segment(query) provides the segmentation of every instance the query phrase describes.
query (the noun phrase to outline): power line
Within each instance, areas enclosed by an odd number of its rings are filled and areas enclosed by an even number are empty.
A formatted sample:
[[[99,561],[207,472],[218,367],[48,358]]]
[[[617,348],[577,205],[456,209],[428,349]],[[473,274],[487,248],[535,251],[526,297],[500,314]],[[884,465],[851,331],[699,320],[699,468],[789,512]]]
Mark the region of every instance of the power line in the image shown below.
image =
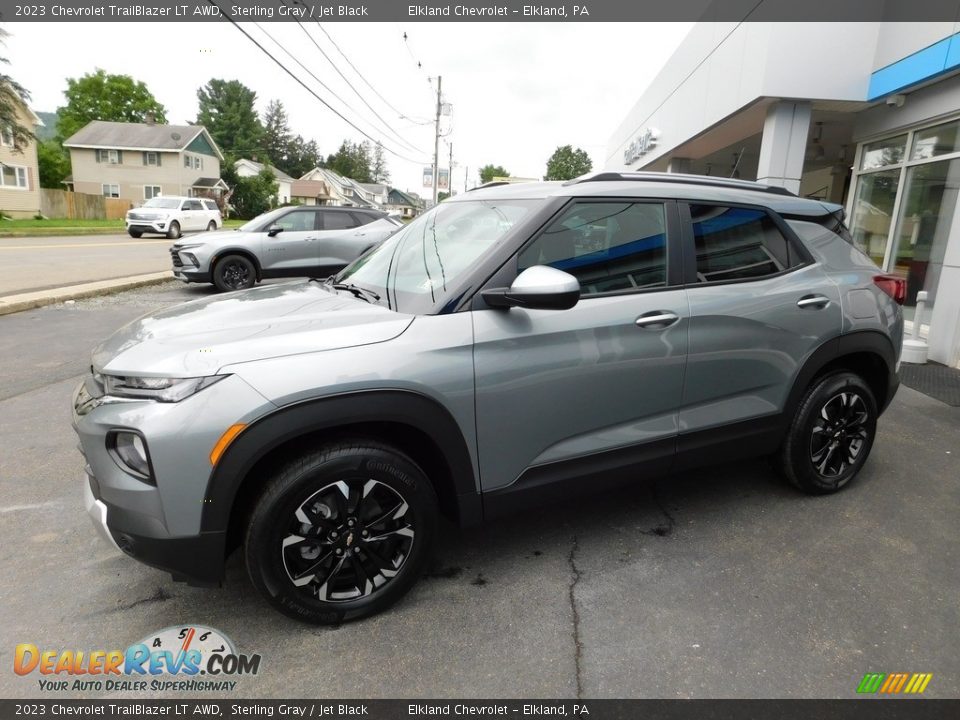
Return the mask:
[[[405,146],[419,153],[424,153],[424,151],[406,140],[387,122],[355,87],[318,43],[301,21],[297,18],[297,23],[302,31],[321,54],[356,95],[390,133]],[[298,0],[291,0],[295,4],[303,4]]]
[[[351,127],[372,142],[380,144],[386,151],[405,161],[424,165],[426,161],[410,158],[397,152],[382,142],[373,137],[359,127],[321,97],[264,47],[244,29],[227,13],[217,4],[216,0],[207,0],[208,3],[218,8],[220,14],[243,34],[249,40],[255,45],[286,73],[326,107]]]
[[[315,19],[316,24],[334,47],[358,76],[382,102],[394,112],[401,119],[415,121],[415,118],[400,111],[383,96],[365,77],[338,45],[320,21]],[[293,2],[303,5],[302,0],[293,0]],[[424,124],[430,124],[432,120],[427,119]],[[417,124],[423,124],[418,122]]]

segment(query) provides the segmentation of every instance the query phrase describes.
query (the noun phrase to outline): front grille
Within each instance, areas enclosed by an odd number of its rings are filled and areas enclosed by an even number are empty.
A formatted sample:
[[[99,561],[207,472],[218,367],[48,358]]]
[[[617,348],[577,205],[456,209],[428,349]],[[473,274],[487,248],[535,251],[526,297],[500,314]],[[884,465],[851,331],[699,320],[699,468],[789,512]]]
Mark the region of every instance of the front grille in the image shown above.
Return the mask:
[[[156,216],[148,215],[140,213],[134,213],[132,212],[128,214],[128,219],[133,220],[149,221],[151,222],[157,219]]]

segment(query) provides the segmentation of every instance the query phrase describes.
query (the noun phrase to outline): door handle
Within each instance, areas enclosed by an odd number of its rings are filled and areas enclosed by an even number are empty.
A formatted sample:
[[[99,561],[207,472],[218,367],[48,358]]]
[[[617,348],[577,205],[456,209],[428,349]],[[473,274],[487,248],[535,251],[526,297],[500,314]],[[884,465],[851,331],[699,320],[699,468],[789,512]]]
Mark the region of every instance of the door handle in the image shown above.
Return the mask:
[[[828,306],[830,302],[829,298],[821,295],[809,295],[803,297],[797,301],[797,306],[802,309],[807,308],[822,309]]]
[[[318,239],[313,237],[309,237],[304,239],[305,242],[312,242]]]
[[[680,318],[675,313],[668,311],[654,311],[644,314],[637,318],[635,322],[636,326],[643,329],[664,329],[676,323]]]

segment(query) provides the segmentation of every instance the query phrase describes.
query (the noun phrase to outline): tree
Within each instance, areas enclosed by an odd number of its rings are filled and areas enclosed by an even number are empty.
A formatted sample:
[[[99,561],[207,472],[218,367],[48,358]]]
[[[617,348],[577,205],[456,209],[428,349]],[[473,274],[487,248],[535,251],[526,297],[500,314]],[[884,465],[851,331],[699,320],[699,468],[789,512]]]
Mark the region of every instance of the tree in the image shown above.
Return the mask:
[[[482,183],[487,183],[492,181],[494,177],[509,177],[510,173],[501,166],[496,166],[489,164],[480,169],[480,178]]]
[[[62,181],[70,174],[71,169],[70,158],[58,139],[51,139],[38,143],[37,148],[38,154],[39,176],[40,187],[49,188],[63,189]]]
[[[588,154],[583,150],[579,148],[574,149],[571,145],[566,145],[557,148],[548,161],[545,180],[569,180],[589,172],[592,168],[592,162]]]
[[[388,169],[382,144],[378,142],[375,146],[373,152],[373,156],[371,162],[371,175],[374,183],[388,183],[390,180],[390,174]]]
[[[286,171],[285,164],[291,149],[293,139],[290,131],[287,114],[280,100],[271,100],[263,116],[262,124],[264,131],[264,148],[267,156],[274,165]]]
[[[306,141],[298,134],[291,142],[288,151],[287,157],[282,165],[277,162],[277,166],[289,175],[295,178],[301,177],[317,167],[326,167],[318,147],[314,140]]]
[[[4,73],[0,73],[0,126],[10,131],[13,135],[14,147],[21,148],[34,139],[33,129],[20,123],[20,113],[27,103],[30,97],[30,93],[10,76]],[[7,31],[0,29],[0,44],[5,44],[5,38],[10,35]],[[0,56],[0,64],[9,64],[9,59]]]
[[[67,78],[66,106],[58,108],[57,134],[61,141],[67,139],[93,120],[124,122],[144,122],[151,116],[156,122],[166,123],[165,107],[156,100],[145,84],[127,75],[111,75],[98,68],[93,74],[89,73],[78,79]]]
[[[237,158],[250,158],[254,155],[261,156],[265,154],[265,138],[264,129],[255,110],[256,93],[236,80],[211,79],[206,85],[198,89],[199,110],[196,123],[205,127],[224,153]]]
[[[355,144],[345,140],[335,154],[328,156],[326,166],[338,174],[362,183],[374,182],[371,166],[370,148],[369,143],[365,142]]]
[[[230,203],[233,207],[235,215],[242,219],[251,219],[265,212],[275,206],[279,187],[274,174],[270,170],[265,169],[255,176],[245,177],[239,177],[236,173],[233,163],[225,163],[221,176],[231,189]]]

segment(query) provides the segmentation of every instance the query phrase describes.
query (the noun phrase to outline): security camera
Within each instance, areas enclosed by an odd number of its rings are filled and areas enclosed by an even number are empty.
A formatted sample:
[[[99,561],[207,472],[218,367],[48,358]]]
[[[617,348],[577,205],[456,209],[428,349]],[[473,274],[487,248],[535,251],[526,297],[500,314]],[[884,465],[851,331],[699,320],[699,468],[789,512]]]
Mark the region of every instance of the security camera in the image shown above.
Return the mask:
[[[905,103],[907,97],[903,94],[894,94],[887,97],[885,101],[887,106],[901,108]]]

